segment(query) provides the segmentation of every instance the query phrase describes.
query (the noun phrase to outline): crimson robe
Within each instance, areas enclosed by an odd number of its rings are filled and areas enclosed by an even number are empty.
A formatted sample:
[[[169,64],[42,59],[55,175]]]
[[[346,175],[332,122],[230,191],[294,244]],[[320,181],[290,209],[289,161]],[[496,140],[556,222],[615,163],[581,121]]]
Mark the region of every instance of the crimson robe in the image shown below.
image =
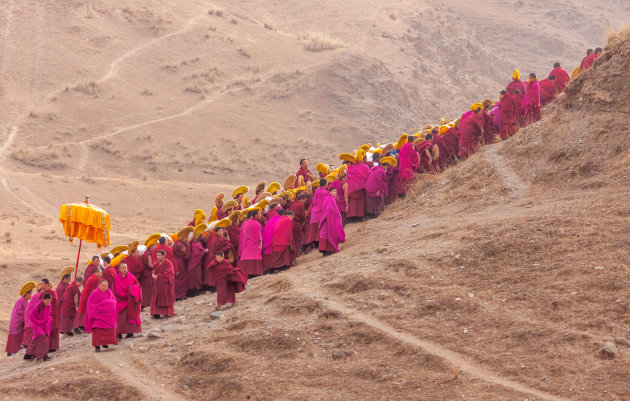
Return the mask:
[[[541,117],[540,94],[540,85],[538,81],[530,82],[529,81],[526,83],[527,87],[527,92],[523,100],[522,106],[524,113],[525,124],[530,124],[539,121]]]
[[[477,152],[481,145],[482,137],[482,123],[481,116],[473,115],[466,119],[460,126],[459,130],[460,134],[459,141],[459,156],[461,159],[465,159]]]
[[[208,269],[208,267],[212,262],[215,258],[218,252],[223,252],[226,257],[227,257],[229,251],[232,250],[232,246],[230,242],[226,240],[223,236],[217,235],[216,233],[212,233],[209,240],[208,251],[204,257],[204,267],[206,271],[206,275],[204,277],[204,284],[210,286],[215,286],[215,278]]]
[[[149,256],[151,256],[151,252],[147,249],[143,254],[140,259],[143,265],[143,273],[139,279],[139,283],[142,289],[143,300],[142,301],[142,307],[150,306],[153,290],[153,284],[154,280],[152,276],[153,270],[149,263]],[[152,258],[152,262],[156,260]]]
[[[216,278],[217,305],[223,305],[229,303],[234,304],[236,301],[236,296],[237,288],[230,279],[230,276],[234,277],[233,273],[237,270],[228,261],[224,259],[220,262],[217,262],[216,257],[208,267],[212,276]],[[244,279],[240,275],[241,281],[247,281],[246,275]]]
[[[172,316],[174,312],[174,307],[175,297],[174,286],[175,272],[174,267],[171,261],[166,259],[161,263],[156,263],[153,269],[157,277],[155,279],[153,295],[151,301],[151,315],[163,315]]]
[[[174,266],[175,270],[175,299],[181,299],[186,298],[188,290],[188,261],[190,254],[190,249],[183,241],[179,240],[174,243],[172,250],[175,262]]]
[[[493,118],[486,110],[482,110],[483,137],[483,143],[490,144],[494,143],[495,137],[495,128]]]
[[[501,117],[500,138],[505,140],[515,134],[518,129],[518,113],[512,96],[505,94],[501,101],[500,108]]]
[[[557,93],[561,93],[566,87],[570,81],[570,76],[565,70],[560,67],[555,67],[549,74],[549,76],[553,75],[555,78],[555,85]]]
[[[305,212],[305,206],[304,202],[296,200],[290,205],[289,210],[294,213],[293,223],[293,236],[294,242],[296,249],[296,253],[302,247],[304,239]]]
[[[510,95],[513,95],[516,90],[520,90],[520,94],[525,95],[526,93],[526,89],[525,84],[521,81],[517,79],[514,79],[507,85],[506,90]]]
[[[103,271],[102,278],[108,281],[108,288],[113,290],[114,286],[115,277],[117,273],[115,268],[111,266],[109,266]]]
[[[62,281],[61,281],[56,288],[55,291],[57,295],[58,303],[58,315],[57,317],[59,318],[63,300],[63,295],[69,284]]]
[[[438,162],[431,160],[430,162],[425,151],[429,150],[429,154],[432,149],[432,143],[426,140],[421,142],[416,146],[416,150],[419,156],[419,173],[436,173],[437,171],[435,163]]]
[[[556,95],[556,90],[555,81],[547,79],[543,79],[540,83],[540,101],[541,107],[543,107],[550,103],[555,99]]]
[[[85,271],[83,279],[85,283],[93,273],[98,269],[99,265],[99,263],[97,263],[91,262],[87,267]]]
[[[198,290],[202,288],[203,280],[203,260],[206,253],[206,248],[201,240],[193,240],[190,247],[190,257],[188,263],[188,285],[189,289]]]
[[[272,242],[272,260],[270,268],[280,268],[293,265],[294,259],[294,254],[293,225],[291,217],[287,216],[281,216],[276,223],[273,229]]]
[[[517,115],[517,122],[519,127],[523,127],[525,126],[523,110],[522,102],[523,104],[524,95],[522,94],[514,94],[516,95],[511,95],[511,97],[514,103],[516,109]]]
[[[144,270],[144,265],[141,259],[133,256],[130,256],[125,259],[125,264],[127,265],[129,273],[130,273],[139,281],[141,280]]]
[[[459,140],[460,134],[458,128],[453,127],[448,129],[442,136],[443,141],[442,141],[446,149],[444,156],[441,148],[440,151],[440,163],[444,163],[445,166],[447,166],[455,163],[457,156],[459,152]]]
[[[76,282],[72,282],[65,290],[63,296],[60,309],[60,314],[59,331],[62,333],[70,333],[72,331],[77,313],[78,303],[75,304],[74,296],[78,294],[80,295],[80,290],[79,286]],[[80,302],[80,297],[77,301]]]

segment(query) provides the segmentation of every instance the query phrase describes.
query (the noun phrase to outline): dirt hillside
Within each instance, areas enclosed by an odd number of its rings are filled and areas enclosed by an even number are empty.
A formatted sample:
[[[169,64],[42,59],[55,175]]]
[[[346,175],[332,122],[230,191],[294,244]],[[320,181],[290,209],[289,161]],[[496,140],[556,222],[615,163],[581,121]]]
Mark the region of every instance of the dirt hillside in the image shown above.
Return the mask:
[[[300,259],[298,265],[281,274],[253,279],[237,307],[227,310],[223,319],[209,319],[214,296],[207,294],[178,303],[174,318],[155,322],[144,316],[144,330],[155,334],[124,341],[112,351],[96,354],[89,348],[89,336],[62,340],[63,350],[49,363],[27,363],[17,358],[3,360],[0,373],[4,399],[16,399],[29,385],[33,399],[88,399],[345,400],[349,399],[496,400],[629,400],[630,325],[628,292],[630,265],[628,254],[630,143],[627,124],[630,114],[627,72],[630,68],[630,31],[612,36],[605,53],[593,68],[571,83],[565,94],[544,111],[542,121],[523,130],[506,142],[485,147],[480,153],[441,174],[418,181],[409,197],[393,205],[378,219],[348,226],[348,240],[340,253],[324,258],[314,253]],[[616,343],[617,353],[613,359],[598,358],[598,350],[607,342]],[[36,273],[52,274],[58,270],[51,266]],[[48,385],[31,387],[44,376]]]

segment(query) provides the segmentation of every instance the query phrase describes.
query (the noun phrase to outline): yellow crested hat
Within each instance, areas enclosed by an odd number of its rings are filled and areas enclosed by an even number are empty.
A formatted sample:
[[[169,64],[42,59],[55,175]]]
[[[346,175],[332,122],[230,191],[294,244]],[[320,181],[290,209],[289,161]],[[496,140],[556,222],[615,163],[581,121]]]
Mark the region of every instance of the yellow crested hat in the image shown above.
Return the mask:
[[[371,147],[371,144],[365,144],[361,145],[359,149],[363,149],[366,152],[368,152]]]
[[[113,255],[119,254],[129,249],[127,248],[129,247],[122,245],[114,248],[109,252]]]
[[[211,211],[211,213],[208,219],[209,223],[211,221],[217,220],[218,218],[217,216],[218,212],[218,208],[215,206],[214,206]],[[197,225],[196,223],[195,225]]]
[[[162,236],[161,235],[160,233],[155,233],[151,235],[144,241],[145,246],[149,247],[157,243],[158,239]]]
[[[194,230],[194,227],[190,226],[187,226],[182,229],[177,233],[177,237],[179,240],[187,238]]]
[[[132,252],[138,248],[139,242],[138,241],[134,241],[128,245],[128,253],[130,256]]]
[[[262,211],[269,203],[270,202],[266,199],[264,199],[254,205],[253,206],[254,208],[257,207]]]
[[[339,159],[343,161],[350,162],[354,163],[355,159],[355,156],[349,153],[342,153],[339,155]]]
[[[404,144],[407,143],[408,135],[406,134],[402,134],[396,144],[395,147],[395,148],[398,152]]]
[[[64,268],[61,273],[60,280],[61,282],[63,279],[63,278],[66,274],[70,274],[74,272],[75,271],[75,267],[74,266],[70,266],[65,268]]]
[[[238,210],[234,210],[230,215],[228,218],[231,220],[232,220],[233,224],[236,224],[240,219],[241,213],[242,212]]]
[[[244,196],[242,199],[242,203],[243,207],[247,208],[248,207],[251,205],[251,202],[248,196]]]
[[[303,187],[305,185],[304,176],[300,175],[298,178],[298,187]]]
[[[265,191],[265,192],[260,193],[256,198],[255,201],[256,203],[262,201],[260,200],[264,199],[268,197],[270,197],[273,195],[270,193]]]
[[[258,192],[264,191],[264,190],[266,186],[266,181],[260,181],[262,182],[258,183],[255,189],[255,193],[260,193]]]
[[[439,128],[439,133],[442,134],[449,130],[451,128],[447,125],[441,125]]]
[[[517,70],[515,69],[513,73],[512,78],[515,80],[520,80],[520,75],[519,70]]]
[[[286,190],[290,190],[294,188],[296,179],[297,178],[296,175],[292,174],[286,178],[284,182],[283,187]]]
[[[204,223],[202,223],[194,227],[193,234],[193,238],[197,238],[206,231],[207,227],[208,226]]]
[[[235,189],[232,194],[233,198],[236,198],[238,195],[245,194],[250,191],[248,187],[243,185],[244,186],[240,186]]]
[[[238,206],[238,202],[237,202],[234,200],[229,200],[223,204],[222,208],[221,208],[224,213],[228,212],[226,211],[237,206]]]
[[[397,160],[393,157],[391,156],[388,156],[384,157],[379,160],[380,164],[387,164],[392,167],[396,167],[398,163],[397,164]]]
[[[199,214],[195,217],[194,226],[195,224],[195,226],[204,222],[205,222],[206,218],[206,215],[203,213]]]
[[[272,182],[268,187],[266,192],[273,194],[278,191],[281,187],[280,183],[276,182]]]
[[[225,193],[220,193],[215,199],[215,205],[217,208],[221,208],[223,204],[224,200]]]
[[[205,212],[201,209],[196,209],[194,212],[194,216],[196,216],[200,213],[204,213]]]
[[[329,173],[329,167],[322,163],[320,163],[316,165],[316,167],[317,171],[321,173],[321,174],[325,176],[326,175]]]
[[[279,204],[280,202],[281,204],[282,198],[280,197],[273,197],[269,202],[269,204],[270,206]]]
[[[293,192],[289,191],[285,191],[277,195],[285,199],[289,199],[290,200],[294,198],[294,196]]]
[[[365,150],[363,149],[358,149],[357,152],[354,162],[357,163],[361,163],[363,160],[365,156]]]
[[[228,227],[232,225],[232,220],[229,218],[224,218],[216,223],[214,227],[221,227],[223,228]]]
[[[347,172],[347,165],[343,165],[339,167],[337,174],[338,177],[343,177]]]
[[[33,281],[29,281],[23,285],[20,291],[20,296],[24,296],[26,293],[30,291],[37,286],[37,283]]]
[[[476,103],[472,105],[471,106],[471,110],[474,111],[475,111],[479,109],[483,110],[484,108],[482,104],[480,103]]]

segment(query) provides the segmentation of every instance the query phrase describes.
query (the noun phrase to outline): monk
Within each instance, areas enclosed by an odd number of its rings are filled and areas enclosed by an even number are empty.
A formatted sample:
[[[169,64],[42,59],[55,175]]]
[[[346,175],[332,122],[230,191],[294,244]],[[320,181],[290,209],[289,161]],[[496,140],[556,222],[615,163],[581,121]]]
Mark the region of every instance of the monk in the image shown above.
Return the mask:
[[[512,78],[513,80],[507,85],[506,90],[510,95],[514,94],[516,90],[519,90],[521,94],[525,94],[526,93],[526,89],[524,84],[520,79],[520,74],[518,70],[514,70]]]
[[[477,103],[470,106],[474,114],[468,118],[460,125],[459,150],[459,155],[460,159],[464,160],[478,151],[481,146],[483,136],[482,113],[483,108],[481,104]]]
[[[37,286],[36,291],[30,299],[25,311],[24,333],[22,340],[22,345],[25,349],[28,346],[32,338],[33,329],[31,323],[30,316],[32,311],[37,305],[40,302],[42,294],[42,286],[40,282]]]
[[[272,255],[270,267],[272,269],[285,269],[291,267],[295,260],[295,256],[294,252],[295,246],[293,236],[293,222],[294,214],[290,211],[281,210],[279,213],[279,217],[273,229],[272,244]]]
[[[540,86],[535,73],[530,73],[529,78],[526,84],[526,93],[523,100],[522,107],[524,114],[525,125],[528,125],[541,120]]]
[[[515,91],[514,95],[511,96],[517,111],[517,121],[519,128],[521,128],[525,126],[524,116],[523,109],[523,101],[524,97],[522,93],[518,90],[516,91]]]
[[[546,78],[539,82],[540,88],[540,100],[541,108],[552,102],[555,98],[557,94],[556,91],[555,76],[552,75]]]
[[[317,179],[316,178],[308,168],[308,160],[306,159],[301,159],[300,162],[300,167],[296,173],[296,179],[294,185],[294,187],[298,187],[299,177],[303,177],[304,182],[314,181]]]
[[[157,246],[156,243],[149,243],[149,245],[145,251],[142,255],[140,259],[143,264],[143,272],[139,282],[142,289],[143,296],[142,307],[144,308],[150,306],[152,297],[154,280],[153,277],[153,273],[154,263],[156,259],[153,258],[153,252]]]
[[[144,265],[139,252],[137,248],[139,242],[135,241],[129,245],[128,250],[128,256],[125,260],[128,270],[139,282],[142,278],[144,270]]]
[[[156,254],[157,256],[157,262],[153,270],[154,286],[154,290],[151,303],[151,314],[153,318],[160,319],[160,315],[169,316],[173,316],[174,312],[174,304],[175,300],[174,287],[174,281],[175,271],[172,262],[167,259],[167,255],[165,250],[158,250]]]
[[[335,201],[336,193],[336,189],[330,189],[330,195],[325,198],[322,210],[322,215],[319,224],[320,231],[319,246],[319,250],[325,257],[339,251],[338,244],[345,241],[345,234],[340,214]]]
[[[11,356],[19,352],[24,334],[25,314],[28,303],[32,296],[33,290],[35,287],[35,282],[29,282],[23,286],[20,292],[20,297],[14,305],[9,325],[6,348],[5,349],[7,356]]]
[[[188,286],[190,295],[196,295],[201,290],[203,283],[203,263],[204,257],[208,251],[202,240],[203,228],[200,230],[196,230],[190,245],[190,256],[188,262]]]
[[[440,153],[439,162],[443,169],[444,168],[453,164],[457,163],[457,158],[459,151],[459,139],[460,135],[458,127],[452,127],[442,134],[442,142],[447,152],[443,152],[440,148]]]
[[[518,128],[518,119],[517,121],[518,113],[513,99],[506,90],[501,91],[501,102],[500,106],[501,122],[500,131],[499,135],[502,140],[506,140],[508,138],[512,136],[517,132]]]
[[[556,93],[562,93],[570,81],[570,77],[567,71],[562,68],[561,67],[559,62],[554,63],[554,67],[549,74],[549,77],[554,76],[555,78],[555,85]]]
[[[71,279],[72,274],[68,273],[69,274],[64,274],[61,279],[55,290],[58,302],[58,312],[60,312],[62,307],[63,298],[63,294],[67,288]]]
[[[378,217],[385,207],[384,198],[388,193],[386,178],[386,171],[389,167],[388,158],[384,158],[386,162],[371,168],[370,173],[365,185],[366,195],[366,212],[368,217],[373,218]]]
[[[163,236],[159,238],[158,243],[152,253],[153,261],[157,260],[157,252],[161,250],[165,251],[166,257],[171,263],[176,270],[177,266],[177,263],[174,257],[172,248],[167,243],[167,238]]]
[[[325,178],[319,179],[319,187],[315,190],[309,211],[308,213],[309,221],[305,229],[305,238],[304,245],[316,245],[319,238],[319,221],[324,198],[329,195],[328,190],[329,183]]]
[[[222,252],[226,255],[233,251],[232,245],[227,236],[227,234],[223,227],[216,227],[215,225],[214,232],[210,234],[207,247],[208,251],[204,258],[204,268],[206,271],[204,278],[204,284],[210,287],[215,287],[215,278],[209,273],[208,266],[212,263],[213,259],[210,255],[216,255],[217,252]]]
[[[346,214],[348,202],[348,185],[346,181],[347,177],[347,173],[345,169],[339,171],[339,178],[332,183],[331,182],[330,188],[334,188],[337,189],[337,193],[336,202],[341,215],[345,225],[346,218]]]
[[[491,144],[495,142],[495,134],[496,134],[493,116],[488,112],[492,107],[492,101],[489,99],[485,99],[482,103],[483,108],[482,113],[483,135],[483,144]]]
[[[296,257],[298,256],[303,245],[304,237],[304,229],[306,216],[305,203],[306,196],[303,191],[299,190],[296,194],[295,200],[290,204],[289,209],[294,215],[292,222],[293,226],[293,237],[295,249],[294,252]],[[246,272],[239,263],[238,267],[245,272]]]
[[[399,169],[400,184],[399,193],[399,197],[405,197],[411,186],[414,176],[414,172],[418,170],[419,162],[418,154],[413,145],[416,138],[415,136],[409,136],[406,143],[402,145],[400,150],[399,163],[398,165]]]
[[[129,273],[127,265],[124,262],[119,265],[119,272],[116,276],[114,294],[116,300],[117,324],[117,338],[121,338],[124,333],[126,338],[133,337],[133,333],[141,333],[141,315],[142,292],[137,279],[133,275]]]
[[[234,255],[238,255],[238,248],[240,241],[240,235],[241,229],[240,225],[233,221],[233,224],[225,228],[226,233],[228,237],[234,251]]]
[[[95,290],[98,284],[102,277],[102,273],[100,270],[96,270],[85,283],[82,291],[80,297],[80,301],[74,324],[74,327],[79,329],[84,330],[85,322],[85,317],[87,309],[87,302],[91,293]]]
[[[48,355],[49,349],[49,335],[51,328],[52,320],[51,309],[52,295],[49,293],[44,293],[41,300],[37,304],[30,312],[29,316],[32,326],[32,337],[28,345],[24,358],[25,360],[34,359],[40,359],[44,361],[51,359]]]
[[[107,280],[109,289],[113,289],[114,285],[115,277],[117,273],[115,268],[109,264],[112,262],[109,256],[105,256],[103,259],[104,271],[103,269],[102,278],[106,280]]]
[[[59,304],[56,291],[50,287],[50,283],[48,279],[42,279],[42,294],[51,294],[51,300],[50,304],[51,308],[51,320],[50,329],[48,333],[49,343],[49,352],[56,352],[59,348]]]
[[[262,248],[262,227],[260,223],[261,214],[259,210],[255,209],[248,212],[247,219],[243,224],[241,234],[241,241],[239,247],[239,253],[238,268],[250,277],[263,275]]]
[[[101,347],[109,349],[109,345],[115,345],[118,343],[116,334],[117,316],[116,309],[117,305],[115,297],[111,290],[108,287],[108,281],[102,278],[98,283],[98,287],[89,296],[85,321],[85,326],[86,332],[92,334],[92,344],[95,348],[95,352],[101,352]]]
[[[63,295],[60,311],[59,332],[65,336],[70,337],[74,335],[73,330],[75,326],[74,324],[80,302],[80,287],[83,282],[83,278],[79,275],[67,288]]]
[[[348,200],[346,208],[346,217],[349,221],[352,219],[357,220],[355,219],[363,220],[366,215],[366,198],[365,185],[369,176],[370,169],[367,165],[361,162],[356,162],[348,166],[347,173],[347,184]]]
[[[433,160],[432,155],[432,147],[433,149],[432,138],[433,138],[432,134],[426,134],[425,139],[417,144],[415,148],[419,158],[419,164],[418,173],[429,173],[433,174],[438,172],[439,164]]]
[[[84,280],[88,280],[91,275],[98,269],[99,269],[100,263],[100,256],[93,256],[91,262],[87,267],[83,276]]]
[[[592,65],[591,56],[593,53],[593,49],[587,49],[586,54],[586,55],[582,60],[580,64],[580,73],[588,69]]]
[[[262,233],[263,255],[263,273],[269,272],[273,263],[273,249],[272,247],[273,233],[276,225],[281,216],[279,215],[275,215],[264,225]]]
[[[223,305],[232,304],[232,307],[236,306],[236,293],[244,291],[247,280],[247,276],[237,268],[232,267],[230,263],[226,260],[222,252],[218,252],[215,256],[215,260],[210,264],[209,268],[215,272],[211,273],[216,277],[217,303],[215,310],[220,310]]]
[[[187,226],[188,230],[183,230],[178,233],[178,239],[174,244],[172,249],[173,255],[173,259],[175,260],[174,267],[176,269],[175,282],[175,300],[185,299],[187,296],[189,287],[188,272],[188,263],[190,256],[190,247],[188,243],[188,235],[192,232],[193,228]]]

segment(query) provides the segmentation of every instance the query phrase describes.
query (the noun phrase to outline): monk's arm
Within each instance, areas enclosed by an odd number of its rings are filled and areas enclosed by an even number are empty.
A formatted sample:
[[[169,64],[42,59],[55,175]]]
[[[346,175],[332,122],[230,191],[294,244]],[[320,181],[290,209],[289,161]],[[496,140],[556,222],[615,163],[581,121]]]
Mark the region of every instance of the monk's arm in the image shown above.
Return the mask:
[[[74,296],[73,300],[76,307],[77,306],[79,305],[79,296],[77,292]]]
[[[344,193],[344,197],[346,208],[346,212],[349,204],[348,197],[348,184],[346,183],[344,183],[343,188]]]

